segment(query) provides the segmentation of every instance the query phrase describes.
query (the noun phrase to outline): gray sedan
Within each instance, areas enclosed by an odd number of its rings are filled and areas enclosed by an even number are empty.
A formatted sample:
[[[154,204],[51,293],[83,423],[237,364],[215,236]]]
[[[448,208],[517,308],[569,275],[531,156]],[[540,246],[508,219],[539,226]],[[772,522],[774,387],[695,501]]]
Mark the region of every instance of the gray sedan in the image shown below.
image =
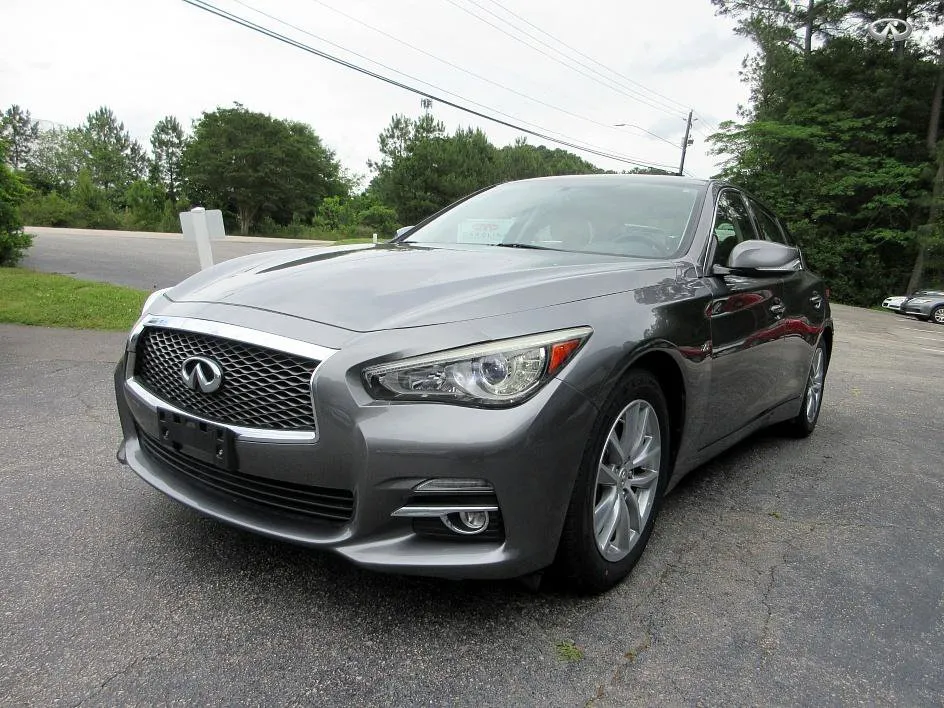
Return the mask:
[[[919,290],[901,304],[899,308],[900,313],[913,316],[919,319],[931,321],[935,323],[944,325],[944,291],[936,290]]]
[[[691,470],[761,427],[780,423],[791,435],[808,436],[818,421],[833,338],[827,287],[809,268],[781,222],[757,200],[728,184],[675,177],[605,175],[528,180],[495,186],[460,201],[383,245],[280,251],[226,261],[150,298],[114,374],[123,438],[117,457],[159,491],[209,516],[274,538],[329,550],[376,570],[460,578],[537,577],[548,569],[582,592],[602,592],[626,576],[643,553],[666,492]]]

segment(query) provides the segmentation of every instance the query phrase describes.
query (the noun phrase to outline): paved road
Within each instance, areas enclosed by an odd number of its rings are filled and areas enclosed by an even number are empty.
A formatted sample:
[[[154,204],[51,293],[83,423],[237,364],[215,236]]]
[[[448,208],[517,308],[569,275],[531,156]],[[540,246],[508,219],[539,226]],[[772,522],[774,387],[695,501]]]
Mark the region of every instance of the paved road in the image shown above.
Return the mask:
[[[109,379],[122,336],[0,326],[0,701],[6,704],[187,702],[235,704],[477,705],[846,704],[940,705],[944,689],[944,548],[941,541],[944,498],[943,378],[944,329],[887,314],[836,307],[838,332],[820,428],[805,442],[762,434],[693,474],[667,500],[649,548],[629,581],[605,596],[583,600],[551,591],[533,595],[514,583],[461,583],[385,576],[361,571],[329,555],[263,540],[200,517],[154,491],[113,460],[119,436]],[[584,649],[582,661],[560,662],[554,646],[569,639]]]
[[[26,230],[34,234],[34,242],[22,264],[24,267],[44,272],[62,273],[85,279],[107,282],[148,290],[172,286],[199,270],[195,244],[183,241],[180,235],[127,232],[112,232],[31,227]],[[236,257],[265,251],[323,245],[328,242],[280,239],[228,237],[225,241],[213,242],[212,247],[215,261],[219,262]]]

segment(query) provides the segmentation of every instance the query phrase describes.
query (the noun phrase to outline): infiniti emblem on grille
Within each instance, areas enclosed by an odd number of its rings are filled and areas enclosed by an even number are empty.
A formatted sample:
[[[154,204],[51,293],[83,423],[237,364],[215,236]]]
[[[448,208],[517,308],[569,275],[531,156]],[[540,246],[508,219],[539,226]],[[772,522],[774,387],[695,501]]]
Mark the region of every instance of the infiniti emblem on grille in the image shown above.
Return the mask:
[[[221,367],[216,361],[204,357],[194,356],[186,359],[183,363],[181,369],[181,374],[184,384],[192,390],[207,393],[213,393],[219,389],[223,381],[223,372]]]

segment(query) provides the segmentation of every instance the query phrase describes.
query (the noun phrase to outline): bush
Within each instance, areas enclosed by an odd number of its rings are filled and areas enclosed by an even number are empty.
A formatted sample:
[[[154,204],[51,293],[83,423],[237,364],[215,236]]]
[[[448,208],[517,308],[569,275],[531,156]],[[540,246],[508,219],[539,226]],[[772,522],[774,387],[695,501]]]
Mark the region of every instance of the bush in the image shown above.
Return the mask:
[[[390,207],[378,203],[372,205],[360,212],[358,218],[359,224],[371,228],[378,233],[380,238],[390,238],[393,236],[398,224],[396,211]]]
[[[21,259],[26,249],[32,245],[32,237],[21,230],[23,225],[18,208],[26,195],[27,189],[18,176],[5,164],[2,149],[0,149],[0,266],[13,266]]]
[[[37,226],[66,227],[77,227],[82,218],[79,207],[55,192],[47,194],[33,194],[22,203],[20,210],[23,221],[27,224]]]
[[[32,244],[32,237],[21,230],[14,232],[0,232],[0,266],[15,266],[21,259],[27,250]]]

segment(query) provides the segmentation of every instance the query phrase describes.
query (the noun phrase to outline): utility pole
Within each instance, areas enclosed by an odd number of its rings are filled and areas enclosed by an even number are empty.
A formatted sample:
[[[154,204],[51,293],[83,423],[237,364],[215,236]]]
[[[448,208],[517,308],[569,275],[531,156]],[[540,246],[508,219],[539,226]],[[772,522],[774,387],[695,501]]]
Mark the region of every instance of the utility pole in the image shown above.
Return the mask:
[[[682,142],[682,149],[681,160],[678,175],[681,176],[684,174],[684,165],[688,146],[694,142],[690,140],[690,135],[693,118],[693,110],[690,110],[688,115],[685,136]]]

